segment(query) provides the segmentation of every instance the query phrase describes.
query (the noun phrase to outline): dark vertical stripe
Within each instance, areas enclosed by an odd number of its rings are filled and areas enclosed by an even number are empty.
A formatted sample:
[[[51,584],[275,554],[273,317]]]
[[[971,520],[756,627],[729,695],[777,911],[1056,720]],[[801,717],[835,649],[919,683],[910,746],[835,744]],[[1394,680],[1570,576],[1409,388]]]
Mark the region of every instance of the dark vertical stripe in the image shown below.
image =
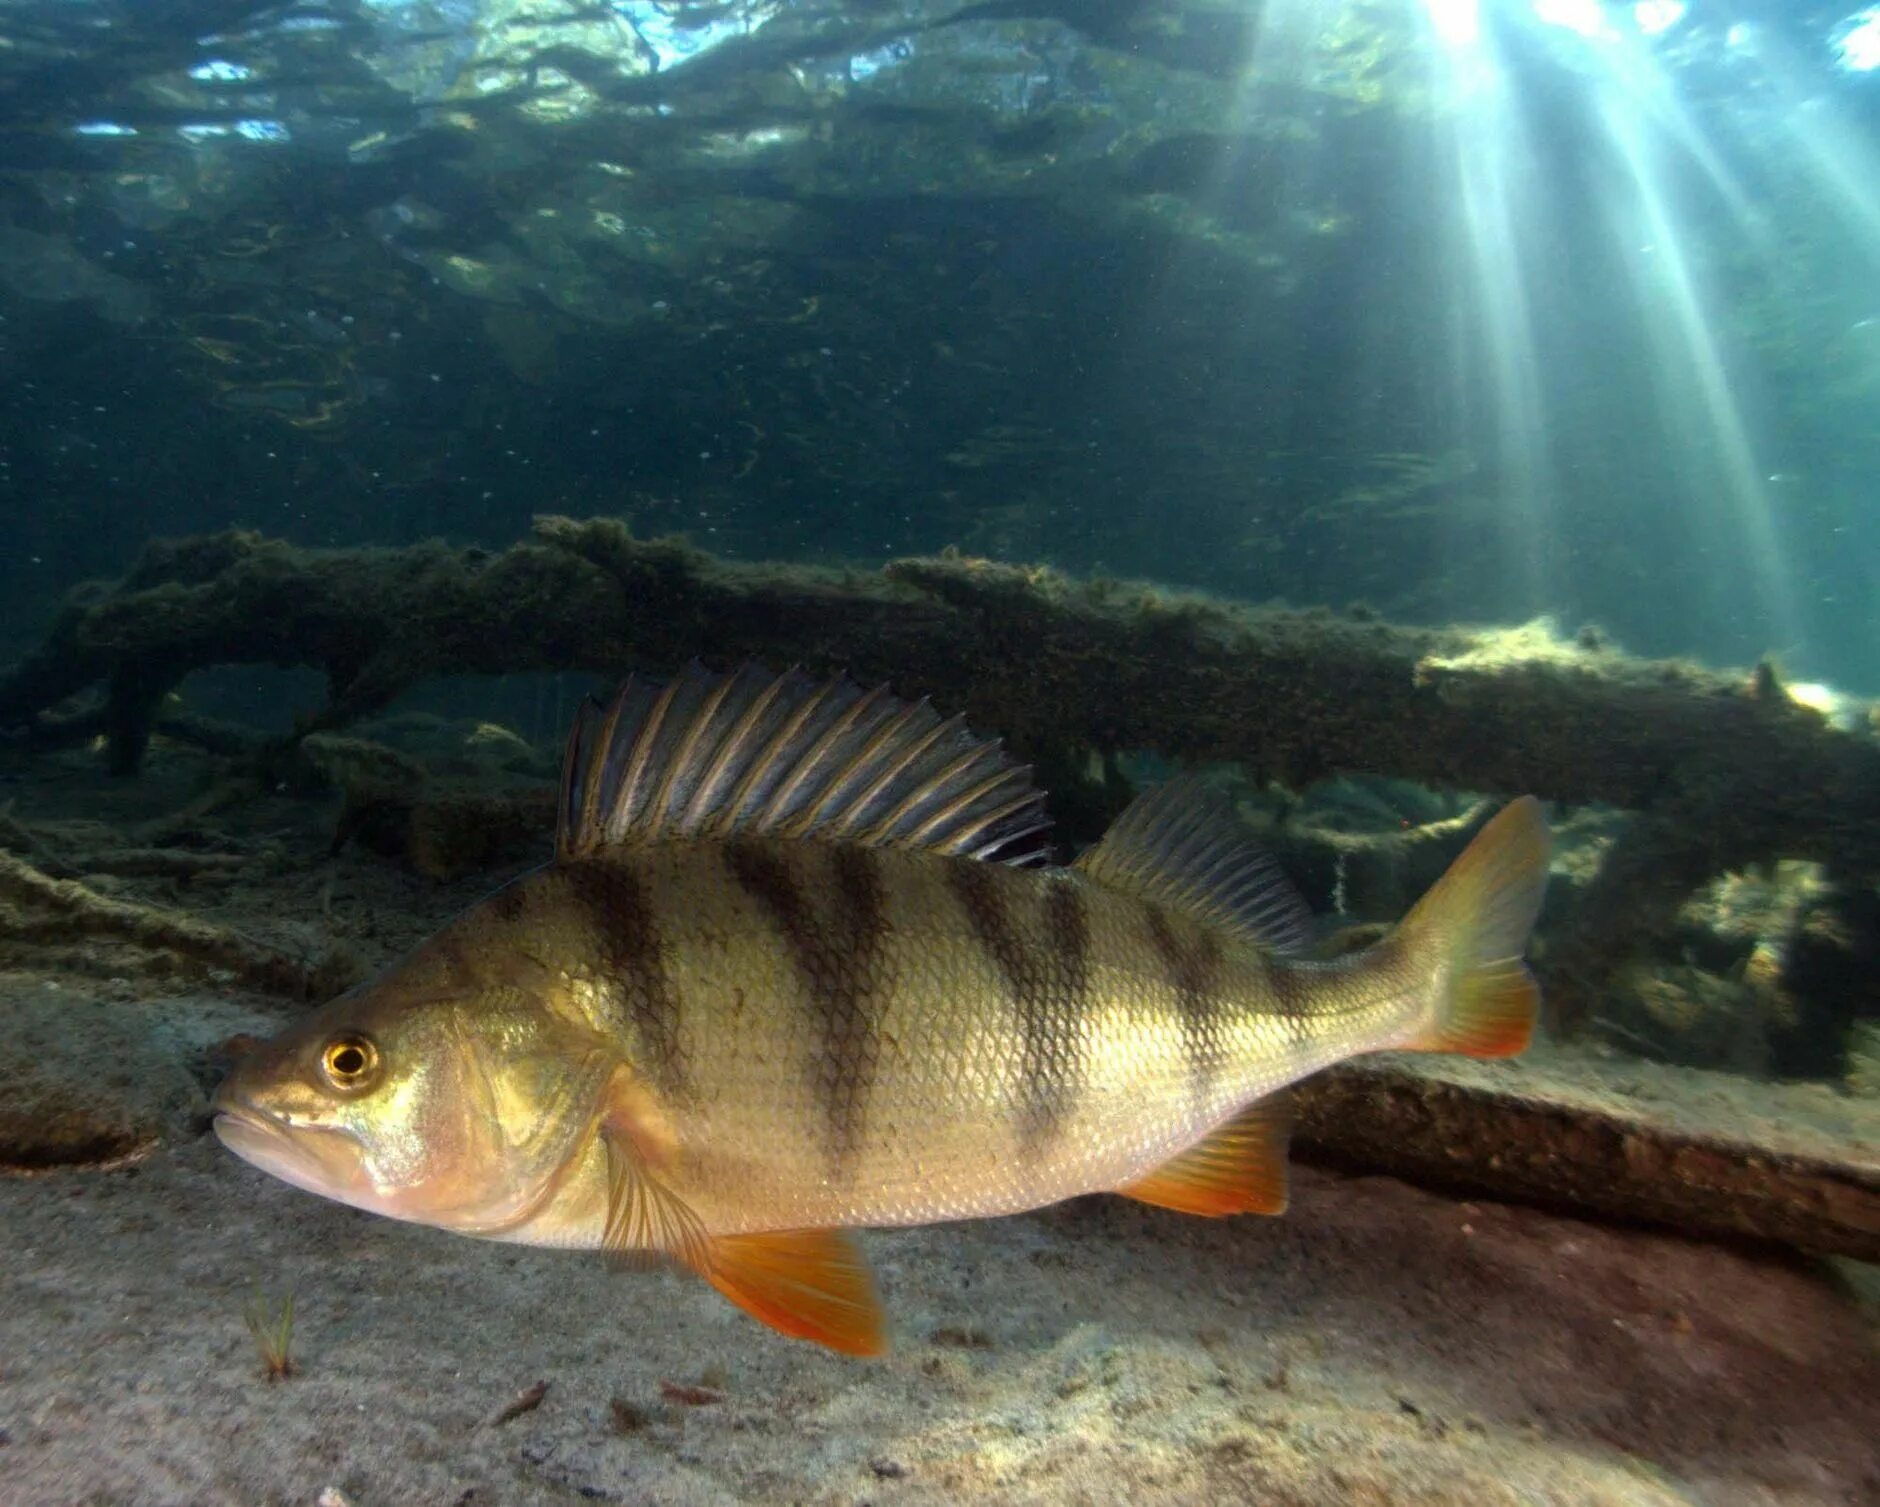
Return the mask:
[[[1048,946],[1064,978],[1063,988],[1075,1014],[1082,1015],[1088,1007],[1090,937],[1087,898],[1079,882],[1067,874],[1051,882],[1046,892],[1045,910]]]
[[[1297,1030],[1312,1009],[1312,976],[1271,953],[1260,955],[1259,962],[1264,971],[1264,977],[1273,1012],[1284,1020],[1290,1028]]]
[[[680,1000],[669,973],[669,961],[645,885],[628,864],[606,861],[573,861],[559,868],[571,895],[587,912],[597,944],[601,968],[619,989],[636,1043],[636,1065],[659,1090],[680,1099],[690,1091],[689,1070],[681,1033]]]
[[[879,860],[870,849],[844,844],[802,844],[792,850],[807,865],[826,852],[828,888],[819,905],[783,853],[752,844],[729,843],[724,847],[728,871],[777,926],[793,961],[816,1024],[817,1044],[806,1070],[823,1111],[831,1165],[839,1173],[852,1168],[863,1147],[868,1096],[878,1073],[881,999],[889,984],[885,946],[887,923]]]
[[[1059,1134],[1072,1107],[1082,1068],[1077,1051],[1076,1013],[1085,1008],[1088,973],[1088,924],[1083,897],[1070,882],[1053,882],[1046,891],[1042,942],[1028,943],[1013,920],[1010,908],[1014,890],[1006,872],[979,862],[956,860],[948,865],[948,879],[977,940],[1002,974],[1021,1039],[1018,1126],[1021,1155],[1035,1163]]]
[[[1162,907],[1148,905],[1147,919],[1152,941],[1175,993],[1183,1043],[1189,1066],[1191,1092],[1197,1103],[1211,1097],[1216,1070],[1217,1032],[1221,1007],[1222,953],[1218,939],[1207,929],[1196,926],[1183,928],[1187,935],[1179,933]]]

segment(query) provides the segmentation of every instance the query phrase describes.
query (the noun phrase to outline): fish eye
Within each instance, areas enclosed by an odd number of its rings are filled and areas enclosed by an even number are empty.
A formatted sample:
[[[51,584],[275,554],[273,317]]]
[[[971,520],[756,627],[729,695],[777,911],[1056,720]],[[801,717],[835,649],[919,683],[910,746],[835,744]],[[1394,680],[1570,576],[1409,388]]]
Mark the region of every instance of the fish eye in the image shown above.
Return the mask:
[[[321,1069],[328,1080],[335,1088],[347,1090],[360,1088],[378,1068],[379,1054],[376,1045],[367,1037],[356,1035],[343,1035],[328,1042],[321,1055]]]

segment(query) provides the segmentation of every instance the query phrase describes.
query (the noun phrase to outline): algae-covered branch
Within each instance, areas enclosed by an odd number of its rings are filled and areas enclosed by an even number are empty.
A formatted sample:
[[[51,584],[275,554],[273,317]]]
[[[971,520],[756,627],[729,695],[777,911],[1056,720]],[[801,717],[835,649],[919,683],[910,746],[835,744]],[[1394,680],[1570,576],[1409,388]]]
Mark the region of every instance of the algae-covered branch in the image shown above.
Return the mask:
[[[105,734],[114,766],[134,770],[165,698],[191,670],[233,662],[315,667],[326,673],[329,697],[301,734],[350,724],[426,678],[448,674],[673,667],[689,659],[795,661],[932,696],[1039,759],[1069,750],[1151,750],[1183,760],[1238,762],[1252,778],[1298,789],[1334,773],[1374,773],[1457,789],[1610,804],[1637,812],[1554,935],[1547,966],[1568,1023],[1628,952],[1667,935],[1690,892],[1718,872],[1780,857],[1818,860],[1844,881],[1880,873],[1880,750],[1866,728],[1844,729],[1791,699],[1769,672],[1731,674],[1629,657],[1596,641],[1565,641],[1543,627],[1429,629],[1321,610],[1246,606],[1129,583],[953,556],[897,560],[876,571],[724,562],[672,540],[639,540],[615,520],[547,517],[528,538],[500,552],[430,543],[403,549],[308,550],[243,532],[155,544],[120,583],[77,592],[41,647],[0,681],[0,722],[52,739],[68,726]]]

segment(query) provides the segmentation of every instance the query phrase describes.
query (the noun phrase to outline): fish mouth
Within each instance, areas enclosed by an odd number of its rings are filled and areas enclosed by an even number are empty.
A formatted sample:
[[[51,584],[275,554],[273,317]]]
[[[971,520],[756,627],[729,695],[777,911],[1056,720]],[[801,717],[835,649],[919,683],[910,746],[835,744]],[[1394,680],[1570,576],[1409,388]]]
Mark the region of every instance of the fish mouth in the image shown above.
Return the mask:
[[[357,1142],[346,1132],[289,1127],[264,1112],[225,1103],[216,1105],[212,1127],[219,1141],[242,1160],[297,1188],[331,1198],[343,1198],[358,1168]]]

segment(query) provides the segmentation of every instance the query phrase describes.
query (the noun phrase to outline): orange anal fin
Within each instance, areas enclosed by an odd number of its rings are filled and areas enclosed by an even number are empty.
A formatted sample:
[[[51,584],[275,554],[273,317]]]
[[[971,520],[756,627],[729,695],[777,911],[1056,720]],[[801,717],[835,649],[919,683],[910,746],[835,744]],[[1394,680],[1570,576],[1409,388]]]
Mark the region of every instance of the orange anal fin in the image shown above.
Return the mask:
[[[1140,1202],[1206,1217],[1245,1213],[1282,1214],[1288,1205],[1287,1143],[1290,1119],[1282,1096],[1274,1096],[1248,1108],[1148,1176],[1116,1190]]]
[[[885,1322],[868,1267],[850,1235],[837,1229],[713,1237],[701,1274],[730,1301],[779,1332],[852,1355],[876,1356],[886,1351]]]

